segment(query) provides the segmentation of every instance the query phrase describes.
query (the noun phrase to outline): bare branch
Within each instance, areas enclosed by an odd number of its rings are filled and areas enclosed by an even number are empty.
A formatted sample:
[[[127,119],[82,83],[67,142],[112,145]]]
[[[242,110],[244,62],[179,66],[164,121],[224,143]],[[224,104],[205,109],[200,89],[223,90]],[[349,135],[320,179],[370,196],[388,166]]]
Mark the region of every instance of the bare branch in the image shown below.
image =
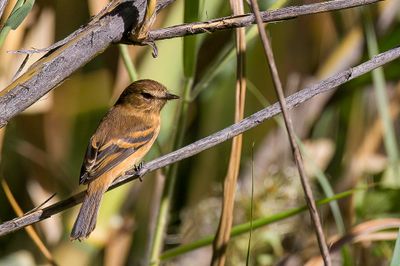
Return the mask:
[[[235,16],[230,16],[211,20],[204,22],[197,22],[184,24],[156,30],[150,31],[148,39],[152,41],[174,38],[202,33],[207,33],[234,28],[242,27],[246,27],[256,23],[254,15],[252,13],[248,14]],[[264,23],[271,22],[275,22],[292,19],[301,16],[315,14],[325,12],[338,10],[366,5],[378,2],[383,0],[338,0],[332,1],[299,6],[294,6],[268,11],[260,12],[262,19]]]
[[[0,92],[0,128],[6,125],[8,121],[34,103],[78,69],[102,52],[112,43],[121,42],[128,43],[125,34],[137,25],[143,18],[146,0],[130,0],[122,2],[122,0],[114,0],[110,6],[99,16],[94,17],[90,23],[79,29],[63,40],[52,46],[52,50],[37,62],[25,73]],[[230,17],[202,22],[183,25],[153,31],[149,32],[149,39],[159,40],[200,33],[247,26],[255,22],[252,14],[236,17]],[[284,8],[273,11],[262,12],[264,22],[280,21],[294,18],[299,16],[349,8],[378,2],[383,0],[337,0],[314,4]],[[163,8],[174,0],[161,0],[156,8]],[[36,51],[46,51],[46,49],[39,49]]]
[[[276,103],[246,118],[240,122],[232,125],[222,130],[173,152],[158,158],[144,165],[137,174],[118,178],[110,189],[113,189],[157,169],[161,168],[197,154],[221,143],[255,127],[281,112],[280,105]],[[382,66],[400,57],[400,46],[382,53],[363,63],[357,66],[341,72],[312,86],[306,88],[286,98],[287,108],[293,108],[317,95],[331,90],[378,67]],[[82,192],[44,208],[6,222],[0,225],[0,236],[22,228],[28,225],[38,222],[78,204],[82,201],[84,192]]]

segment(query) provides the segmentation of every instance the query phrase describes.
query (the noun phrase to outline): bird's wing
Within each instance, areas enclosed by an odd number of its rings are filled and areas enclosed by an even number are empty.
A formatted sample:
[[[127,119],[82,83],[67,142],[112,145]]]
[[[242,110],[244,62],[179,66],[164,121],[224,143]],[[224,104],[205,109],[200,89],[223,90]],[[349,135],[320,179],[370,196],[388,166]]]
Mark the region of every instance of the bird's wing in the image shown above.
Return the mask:
[[[119,130],[118,134],[107,135],[103,141],[96,140],[96,136],[92,137],[88,146],[82,167],[79,183],[81,184],[85,184],[93,180],[112,169],[133,154],[138,153],[138,160],[146,154],[142,152],[151,146],[157,134],[157,128],[147,127],[149,128],[142,128],[144,127],[139,125],[137,126],[129,127],[124,130]],[[118,131],[114,129],[112,132]]]

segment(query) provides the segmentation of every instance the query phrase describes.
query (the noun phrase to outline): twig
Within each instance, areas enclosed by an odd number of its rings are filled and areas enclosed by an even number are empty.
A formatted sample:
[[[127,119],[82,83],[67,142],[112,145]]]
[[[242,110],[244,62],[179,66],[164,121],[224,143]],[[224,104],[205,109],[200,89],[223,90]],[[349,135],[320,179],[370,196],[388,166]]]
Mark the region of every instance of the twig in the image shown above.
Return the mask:
[[[157,169],[161,168],[181,160],[188,158],[238,135],[255,127],[281,112],[280,105],[276,103],[271,106],[267,107],[235,124],[175,151],[158,158],[144,165],[138,173],[133,172],[129,175],[118,178],[110,189],[113,189]],[[400,57],[400,46],[382,53],[363,63],[355,67],[340,72],[333,76],[306,88],[286,98],[287,108],[293,108],[317,95],[331,90],[378,67],[382,66]],[[4,223],[0,225],[0,236],[19,229],[31,224],[38,222],[78,204],[82,201],[85,192],[81,192],[66,199],[34,212]]]
[[[149,33],[148,39],[152,41],[161,40],[197,34],[204,33],[209,33],[217,31],[240,27],[246,27],[256,23],[254,16],[251,12],[250,14],[235,16],[230,16],[214,19],[208,21],[183,24],[151,31]],[[326,12],[367,5],[384,0],[336,0],[334,1],[330,1],[306,5],[286,7],[275,10],[261,12],[262,22],[277,22],[279,21],[293,19],[300,16],[315,14]]]
[[[53,194],[37,206],[31,210],[26,213],[27,214],[28,214],[40,209],[41,208],[45,205],[52,199],[57,195],[57,193],[53,193]],[[21,214],[22,216],[22,213]]]
[[[300,177],[301,183],[305,194],[305,198],[308,206],[312,222],[316,230],[316,234],[321,254],[323,258],[325,266],[330,266],[332,263],[328,248],[323,231],[321,221],[316,206],[310,183],[305,171],[304,165],[298,144],[297,144],[292,122],[288,111],[283,89],[275,61],[271,45],[263,26],[258,4],[256,0],[251,0],[251,7],[256,18],[259,33],[263,46],[265,55],[268,62],[270,72],[273,82],[275,91],[278,97],[278,100],[282,110],[283,118],[288,135],[290,144]]]
[[[138,74],[137,74],[135,66],[131,57],[130,56],[129,51],[127,46],[122,44],[119,44],[118,46],[120,55],[122,59],[126,70],[129,76],[131,82],[138,80]]]
[[[75,71],[107,48],[111,44],[117,42],[127,42],[124,34],[142,20],[145,8],[145,0],[125,1],[101,17],[96,16],[94,21],[70,35],[67,42],[59,41],[63,44],[39,60],[28,70],[0,93],[0,128],[6,125],[8,121],[38,100],[52,89],[58,85]],[[177,37],[199,33],[247,26],[254,22],[253,16],[247,15],[237,18],[226,18],[197,23],[193,23],[149,32],[149,38],[156,40]],[[337,0],[321,3],[280,9],[263,13],[266,22],[285,20],[294,18],[303,15],[312,14],[360,6],[378,2],[383,0]],[[173,0],[161,0],[157,8],[163,8]]]
[[[14,80],[18,77],[25,66],[30,56],[29,54],[26,54],[24,59],[23,61],[14,75],[12,79],[13,80]]]

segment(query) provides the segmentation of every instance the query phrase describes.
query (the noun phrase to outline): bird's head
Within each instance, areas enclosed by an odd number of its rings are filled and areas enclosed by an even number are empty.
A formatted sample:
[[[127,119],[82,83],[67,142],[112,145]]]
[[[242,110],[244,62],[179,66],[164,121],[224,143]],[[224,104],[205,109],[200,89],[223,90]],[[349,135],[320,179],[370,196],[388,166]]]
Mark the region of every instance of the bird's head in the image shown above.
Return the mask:
[[[179,99],[179,96],[172,94],[160,83],[153,80],[145,79],[136,81],[129,85],[122,93],[117,101],[116,105],[121,104],[130,106],[136,109],[140,109],[144,111],[160,111],[168,100]]]

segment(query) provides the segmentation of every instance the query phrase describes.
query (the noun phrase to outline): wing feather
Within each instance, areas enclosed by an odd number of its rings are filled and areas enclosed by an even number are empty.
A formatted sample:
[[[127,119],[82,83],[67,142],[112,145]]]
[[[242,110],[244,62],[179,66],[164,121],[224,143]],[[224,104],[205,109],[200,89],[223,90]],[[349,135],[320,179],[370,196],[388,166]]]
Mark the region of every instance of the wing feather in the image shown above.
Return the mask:
[[[149,127],[145,128],[141,127],[121,135],[109,139],[102,145],[100,141],[96,141],[95,137],[92,137],[86,152],[85,158],[82,166],[79,184],[85,184],[97,178],[113,168],[146,145],[153,140],[154,134],[157,134],[156,129]]]

